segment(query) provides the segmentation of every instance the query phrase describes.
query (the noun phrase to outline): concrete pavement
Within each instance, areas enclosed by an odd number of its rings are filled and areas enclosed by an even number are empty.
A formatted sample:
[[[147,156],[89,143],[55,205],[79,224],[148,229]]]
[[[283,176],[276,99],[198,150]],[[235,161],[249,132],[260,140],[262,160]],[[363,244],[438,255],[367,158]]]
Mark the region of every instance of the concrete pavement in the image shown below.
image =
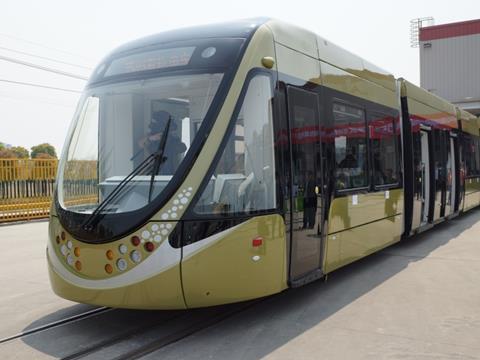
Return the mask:
[[[256,359],[260,358],[279,359],[480,359],[480,210],[475,210],[412,239],[389,248],[331,274],[326,282],[320,281],[270,297],[241,313],[149,355],[145,359]],[[92,307],[75,304],[56,297],[50,290],[45,263],[46,222],[0,227],[0,242],[4,247],[0,260],[0,338],[70,315],[86,311]],[[65,350],[82,343],[84,339],[98,337],[99,322],[91,321],[82,324],[62,337],[52,337],[50,345],[43,337],[19,339],[9,344],[0,344],[1,358],[58,358],[64,356]],[[146,322],[153,313],[126,311],[117,316],[111,313],[103,317],[104,334],[131,323],[133,319]],[[158,316],[171,316],[166,311]]]
[[[74,303],[57,297],[52,291],[49,284],[45,253],[48,234],[48,221],[36,221],[33,222],[0,226],[0,245],[2,250],[0,256],[0,338],[10,336],[30,328],[35,327],[92,309],[93,307]]]
[[[370,359],[480,359],[480,210],[473,211],[414,238],[407,242],[396,245],[331,274],[327,283],[318,282],[274,296],[258,306],[223,323],[149,355],[146,359],[226,359]]]

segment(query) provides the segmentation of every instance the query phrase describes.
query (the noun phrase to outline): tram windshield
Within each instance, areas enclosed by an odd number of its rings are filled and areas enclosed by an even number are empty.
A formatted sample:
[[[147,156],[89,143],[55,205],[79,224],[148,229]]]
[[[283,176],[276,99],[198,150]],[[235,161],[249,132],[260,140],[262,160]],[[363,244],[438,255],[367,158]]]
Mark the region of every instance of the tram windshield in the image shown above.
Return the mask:
[[[223,72],[207,72],[171,76],[165,75],[154,78],[118,82],[92,88],[86,91],[78,109],[69,138],[66,144],[59,171],[58,188],[58,203],[66,210],[79,213],[90,214],[99,210],[103,213],[121,213],[135,210],[145,206],[159,195],[168,184],[188,153],[223,78]],[[119,71],[120,65],[109,70],[114,73]]]

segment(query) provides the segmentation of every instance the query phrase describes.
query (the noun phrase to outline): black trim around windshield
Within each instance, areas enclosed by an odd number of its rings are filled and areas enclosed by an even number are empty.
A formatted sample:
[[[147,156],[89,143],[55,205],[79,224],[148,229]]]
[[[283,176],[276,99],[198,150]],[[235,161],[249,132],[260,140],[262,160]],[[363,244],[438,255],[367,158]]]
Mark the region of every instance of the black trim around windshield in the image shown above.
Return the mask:
[[[96,226],[92,229],[84,230],[83,225],[89,214],[77,213],[63,209],[58,200],[57,190],[55,194],[54,203],[61,224],[74,238],[87,243],[105,243],[117,240],[140,228],[161,208],[165,205],[174,194],[191,169],[192,165],[199,155],[208,137],[233,81],[244,54],[255,31],[252,31],[239,48],[234,62],[225,72],[221,83],[200,128],[183,160],[171,180],[160,194],[152,202],[137,210],[123,213],[105,214]],[[121,77],[122,82],[145,76],[149,78],[189,73],[193,71],[204,73],[218,71],[218,67],[212,68],[188,69],[173,71],[162,71],[135,73]],[[103,85],[109,82],[119,82],[120,79],[112,76],[104,81],[92,82],[88,87]]]

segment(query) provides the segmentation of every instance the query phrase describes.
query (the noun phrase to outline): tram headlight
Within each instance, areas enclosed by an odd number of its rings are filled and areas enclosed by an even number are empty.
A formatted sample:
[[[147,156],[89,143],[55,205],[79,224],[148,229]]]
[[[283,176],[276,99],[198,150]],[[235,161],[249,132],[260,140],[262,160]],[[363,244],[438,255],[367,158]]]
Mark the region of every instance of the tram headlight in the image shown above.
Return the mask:
[[[109,274],[111,274],[113,271],[112,265],[110,264],[106,264],[105,267],[105,271]]]
[[[109,260],[113,260],[114,256],[113,251],[111,250],[107,250],[106,255],[107,259]]]
[[[139,245],[141,241],[139,237],[137,236],[133,236],[132,235],[131,242],[133,246],[137,246]]]
[[[122,254],[126,254],[128,250],[128,247],[124,244],[120,244],[118,250],[119,248],[119,252]]]
[[[125,271],[127,269],[127,265],[128,265],[126,260],[122,258],[120,259],[118,259],[116,263],[117,267],[120,271]]]
[[[138,263],[141,261],[142,257],[141,253],[137,250],[135,250],[130,253],[130,257],[133,262]]]

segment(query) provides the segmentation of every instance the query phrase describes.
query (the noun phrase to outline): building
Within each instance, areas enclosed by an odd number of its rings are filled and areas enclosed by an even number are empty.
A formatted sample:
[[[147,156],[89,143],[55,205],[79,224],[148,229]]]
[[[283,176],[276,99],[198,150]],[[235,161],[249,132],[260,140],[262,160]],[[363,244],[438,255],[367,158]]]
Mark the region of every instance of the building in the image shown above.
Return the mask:
[[[480,19],[468,21],[424,27],[419,29],[420,67],[420,83],[422,87],[439,96],[476,115],[480,115]]]

